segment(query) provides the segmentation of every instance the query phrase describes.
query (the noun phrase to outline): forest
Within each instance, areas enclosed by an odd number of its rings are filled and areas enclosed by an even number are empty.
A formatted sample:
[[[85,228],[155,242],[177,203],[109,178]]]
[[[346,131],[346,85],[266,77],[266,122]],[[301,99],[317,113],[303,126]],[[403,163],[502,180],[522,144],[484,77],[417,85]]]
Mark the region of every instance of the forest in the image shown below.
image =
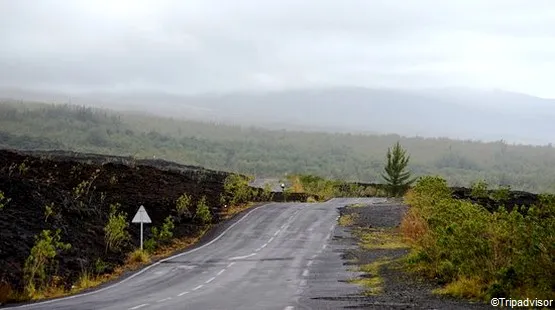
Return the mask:
[[[410,156],[409,168],[415,176],[436,175],[443,177],[452,186],[467,186],[478,180],[501,186],[509,186],[513,189],[534,192],[555,192],[555,151],[551,145],[538,146],[510,144],[501,139],[495,142],[487,142],[441,138],[405,137],[393,134],[383,135],[308,132],[288,130],[272,130],[249,126],[248,124],[233,125],[159,117],[136,112],[121,112],[82,106],[12,101],[2,101],[0,105],[0,148],[27,150],[67,150],[92,153],[133,156],[137,158],[158,158],[185,164],[202,166],[207,168],[267,177],[279,177],[296,174],[308,174],[326,178],[381,184],[386,150],[399,140]]]

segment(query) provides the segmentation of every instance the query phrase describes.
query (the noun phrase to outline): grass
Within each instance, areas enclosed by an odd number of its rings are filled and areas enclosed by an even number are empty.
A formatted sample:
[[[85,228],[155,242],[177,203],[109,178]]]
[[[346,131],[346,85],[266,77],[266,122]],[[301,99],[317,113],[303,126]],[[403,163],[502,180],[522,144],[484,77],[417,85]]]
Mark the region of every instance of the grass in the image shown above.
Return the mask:
[[[365,273],[363,275],[357,278],[347,281],[354,284],[361,285],[364,289],[364,295],[369,296],[373,296],[381,294],[383,291],[383,278],[379,274],[380,268],[384,265],[390,263],[390,260],[387,258],[383,258],[369,264],[366,264],[359,267],[358,271]]]
[[[227,220],[234,216],[235,215],[255,205],[251,202],[248,203],[235,205],[229,206],[222,211],[221,216],[223,220]]]
[[[353,226],[358,218],[358,214],[352,213],[354,214],[347,214],[341,215],[339,219],[338,218],[338,222],[340,226]]]
[[[404,241],[402,236],[398,230],[394,228],[359,228],[353,233],[359,238],[360,242],[360,246],[364,249],[368,250],[377,249],[404,249],[409,247]]]
[[[484,284],[479,277],[461,277],[455,281],[448,284],[445,287],[433,290],[433,293],[441,295],[445,295],[454,297],[458,298],[462,298],[474,300],[482,300],[486,298],[486,292],[487,288]]]
[[[142,264],[149,263],[150,259],[149,255],[145,250],[137,249],[129,254],[127,260],[127,264]]]

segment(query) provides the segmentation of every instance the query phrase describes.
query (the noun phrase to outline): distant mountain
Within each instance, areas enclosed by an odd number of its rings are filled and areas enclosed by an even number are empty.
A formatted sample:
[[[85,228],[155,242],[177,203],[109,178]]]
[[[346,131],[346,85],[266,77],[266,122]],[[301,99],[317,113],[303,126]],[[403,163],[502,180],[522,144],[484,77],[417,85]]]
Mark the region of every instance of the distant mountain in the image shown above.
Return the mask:
[[[532,144],[546,144],[555,141],[555,100],[502,91],[487,91],[464,89],[437,89],[415,90],[355,88],[329,88],[325,89],[306,89],[275,92],[213,94],[190,96],[159,93],[91,93],[72,96],[24,91],[0,91],[0,98],[5,98],[55,102],[64,102],[105,107],[117,110],[139,110],[163,116],[175,117],[278,128],[348,132],[395,133],[408,136],[443,137],[491,141],[503,139],[509,142]]]

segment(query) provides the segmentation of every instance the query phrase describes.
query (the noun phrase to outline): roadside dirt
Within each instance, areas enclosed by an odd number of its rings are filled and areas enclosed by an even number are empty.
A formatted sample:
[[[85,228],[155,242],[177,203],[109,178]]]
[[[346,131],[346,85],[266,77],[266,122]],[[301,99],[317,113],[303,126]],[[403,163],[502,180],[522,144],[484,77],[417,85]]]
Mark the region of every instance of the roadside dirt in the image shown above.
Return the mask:
[[[399,259],[408,254],[408,248],[402,248],[394,247],[390,248],[386,245],[381,249],[378,243],[377,248],[363,249],[357,246],[348,246],[354,244],[359,244],[358,229],[392,230],[399,226],[403,215],[409,207],[396,203],[387,203],[364,206],[340,208],[340,215],[356,214],[354,224],[344,228],[348,233],[335,242],[341,242],[347,247],[342,254],[344,264],[350,268],[355,268],[366,265],[386,261],[378,267],[378,275],[382,282],[380,286],[381,292],[368,296],[362,290],[357,299],[357,303],[343,307],[354,309],[490,309],[489,305],[439,296],[432,293],[439,285],[423,280],[412,274],[405,272]]]

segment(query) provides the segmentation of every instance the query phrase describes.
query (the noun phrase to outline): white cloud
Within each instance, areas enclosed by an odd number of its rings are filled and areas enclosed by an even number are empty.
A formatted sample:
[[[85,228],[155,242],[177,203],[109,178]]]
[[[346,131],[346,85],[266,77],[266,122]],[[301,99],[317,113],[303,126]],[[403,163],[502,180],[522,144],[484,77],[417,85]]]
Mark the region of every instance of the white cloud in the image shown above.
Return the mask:
[[[503,0],[436,1],[368,0],[308,0],[304,1],[282,0],[218,0],[176,1],[164,0],[95,0],[56,1],[52,0],[0,1],[0,86],[42,87],[66,90],[141,87],[181,92],[225,91],[239,89],[281,88],[320,85],[343,85],[405,87],[467,86],[506,89],[555,98],[553,71],[555,55],[555,2],[548,0],[525,1]]]

